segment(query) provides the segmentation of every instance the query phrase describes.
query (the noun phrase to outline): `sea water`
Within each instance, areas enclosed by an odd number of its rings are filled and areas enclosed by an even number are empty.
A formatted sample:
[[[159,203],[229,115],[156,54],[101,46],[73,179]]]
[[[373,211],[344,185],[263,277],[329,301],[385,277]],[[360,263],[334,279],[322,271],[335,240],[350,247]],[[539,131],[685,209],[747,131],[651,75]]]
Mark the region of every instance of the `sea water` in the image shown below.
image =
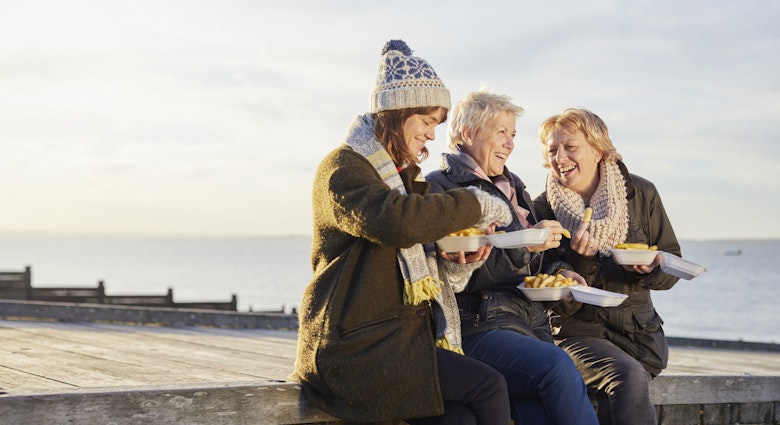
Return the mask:
[[[285,310],[289,312],[299,304],[302,292],[311,277],[310,252],[311,238],[305,236],[238,238],[222,238],[2,235],[0,239],[0,271],[17,271],[31,265],[33,286],[95,286],[103,280],[108,295],[143,294],[163,294],[172,287],[175,301],[228,301],[233,294],[237,295],[239,311]],[[780,343],[780,331],[776,323],[778,308],[775,298],[780,287],[780,240],[733,241],[681,241],[683,257],[707,267],[707,271],[690,281],[682,279],[670,290],[652,292],[656,308],[665,321],[664,330],[670,336]]]

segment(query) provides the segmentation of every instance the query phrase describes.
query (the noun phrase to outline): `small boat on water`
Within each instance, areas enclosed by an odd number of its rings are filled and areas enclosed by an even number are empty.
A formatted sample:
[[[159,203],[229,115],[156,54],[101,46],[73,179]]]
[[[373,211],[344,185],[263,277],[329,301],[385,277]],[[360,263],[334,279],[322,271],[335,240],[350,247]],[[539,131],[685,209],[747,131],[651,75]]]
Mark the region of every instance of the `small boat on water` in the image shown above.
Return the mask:
[[[737,256],[742,255],[742,250],[740,249],[729,249],[727,250],[723,250],[721,251],[721,255],[728,256]]]

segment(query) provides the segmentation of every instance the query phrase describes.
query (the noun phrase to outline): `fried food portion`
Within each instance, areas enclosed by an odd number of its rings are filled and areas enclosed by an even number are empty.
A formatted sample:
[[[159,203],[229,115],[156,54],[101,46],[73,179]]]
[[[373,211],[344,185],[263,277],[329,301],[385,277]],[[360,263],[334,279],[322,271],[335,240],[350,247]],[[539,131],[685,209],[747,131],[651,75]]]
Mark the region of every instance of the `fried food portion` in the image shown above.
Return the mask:
[[[591,207],[587,207],[584,212],[583,221],[583,222],[588,223],[592,220],[591,219],[593,211]]]
[[[636,250],[647,250],[656,251],[658,246],[654,245],[650,246],[648,244],[640,243],[619,243],[614,246],[615,249]]]
[[[591,219],[593,211],[591,207],[587,207],[584,212],[583,221],[585,223],[589,223]],[[571,238],[571,234],[569,230],[564,228],[562,232],[561,231],[562,236],[570,239]]]
[[[556,287],[573,286],[578,284],[576,281],[559,273],[560,274],[551,275],[542,273],[535,276],[526,276],[524,280],[526,288],[537,288]]]
[[[470,228],[463,229],[449,234],[448,236],[479,236],[486,235],[486,234],[483,230],[472,227],[468,227]]]

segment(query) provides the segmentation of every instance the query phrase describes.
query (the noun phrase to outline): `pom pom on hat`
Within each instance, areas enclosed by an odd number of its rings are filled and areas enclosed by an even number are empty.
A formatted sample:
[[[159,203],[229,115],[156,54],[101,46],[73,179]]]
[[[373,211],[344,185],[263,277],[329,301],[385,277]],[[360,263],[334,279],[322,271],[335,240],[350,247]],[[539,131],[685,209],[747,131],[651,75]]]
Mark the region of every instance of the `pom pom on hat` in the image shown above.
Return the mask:
[[[447,109],[451,108],[450,93],[431,66],[424,60],[418,57],[412,56],[412,51],[403,40],[389,40],[382,49],[382,58],[378,70],[376,84],[370,96],[370,112],[374,113],[388,110],[422,107],[443,107]]]
[[[384,55],[393,50],[398,51],[407,56],[411,56],[413,52],[403,40],[389,40],[385,45],[383,49],[381,54]]]

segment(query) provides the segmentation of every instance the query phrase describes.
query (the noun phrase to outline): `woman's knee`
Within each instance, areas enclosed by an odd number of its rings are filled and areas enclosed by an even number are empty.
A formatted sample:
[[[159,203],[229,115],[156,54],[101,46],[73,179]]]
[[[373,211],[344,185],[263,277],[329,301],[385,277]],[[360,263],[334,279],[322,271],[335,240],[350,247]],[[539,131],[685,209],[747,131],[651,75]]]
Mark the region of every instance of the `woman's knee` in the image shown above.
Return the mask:
[[[550,350],[546,358],[544,370],[540,376],[541,380],[540,383],[546,383],[546,385],[558,385],[565,386],[582,385],[583,379],[581,371],[576,366],[574,362],[568,354],[563,350],[556,347],[556,350]]]
[[[631,397],[645,397],[649,394],[650,376],[638,361],[626,361],[613,364],[605,382],[605,391],[609,394],[622,394],[626,396],[633,394]]]
[[[622,379],[626,384],[631,386],[649,388],[651,377],[642,364],[637,361],[633,361],[620,365],[622,369]]]
[[[489,365],[478,360],[476,360],[477,363],[472,367],[475,373],[482,377],[482,381],[483,383],[481,387],[489,389],[496,392],[507,393],[507,384],[504,375],[494,368]]]
[[[573,373],[579,375],[580,373],[570,355],[564,350],[556,346],[553,346],[554,349],[548,350],[545,357],[547,361],[545,362],[549,365],[550,369],[558,373],[565,374]]]

